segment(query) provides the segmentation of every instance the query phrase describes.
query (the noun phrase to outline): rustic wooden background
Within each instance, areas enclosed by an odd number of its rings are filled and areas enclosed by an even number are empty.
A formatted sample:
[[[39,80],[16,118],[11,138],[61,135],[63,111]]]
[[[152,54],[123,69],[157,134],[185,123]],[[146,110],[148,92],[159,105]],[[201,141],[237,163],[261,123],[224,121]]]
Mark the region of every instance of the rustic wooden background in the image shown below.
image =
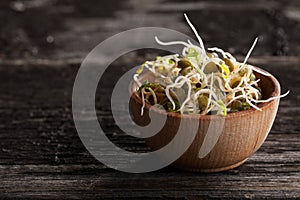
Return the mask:
[[[232,0],[196,1],[162,0],[98,1],[94,0],[86,1],[73,0],[57,1],[44,0],[10,1],[5,0],[0,3],[0,198],[13,199],[17,198],[56,199],[68,198],[77,199],[113,198],[126,199],[282,199],[300,199],[300,127],[299,123],[300,99],[299,93],[300,77],[300,45],[300,2],[296,0],[272,0],[236,1]],[[93,47],[110,36],[131,28],[147,26],[156,26],[169,28],[180,31],[194,37],[183,18],[182,12],[187,12],[202,36],[207,46],[218,46],[228,50],[242,59],[252,42],[255,36],[259,35],[259,42],[249,62],[262,67],[276,76],[281,83],[283,91],[291,90],[290,96],[281,100],[279,111],[272,129],[264,145],[244,165],[226,172],[208,174],[187,172],[168,167],[155,172],[143,174],[128,174],[109,169],[91,156],[82,144],[78,136],[72,119],[71,100],[73,83],[78,69],[82,60]],[[109,99],[99,98],[97,105],[99,112],[99,119],[109,138],[118,145],[126,149],[138,152],[149,150],[143,141],[124,135],[114,124],[110,109]],[[114,83],[129,66],[136,66],[146,58],[154,58],[157,53],[153,50],[131,52],[115,61],[110,67],[103,82],[103,88],[97,95],[109,96]]]

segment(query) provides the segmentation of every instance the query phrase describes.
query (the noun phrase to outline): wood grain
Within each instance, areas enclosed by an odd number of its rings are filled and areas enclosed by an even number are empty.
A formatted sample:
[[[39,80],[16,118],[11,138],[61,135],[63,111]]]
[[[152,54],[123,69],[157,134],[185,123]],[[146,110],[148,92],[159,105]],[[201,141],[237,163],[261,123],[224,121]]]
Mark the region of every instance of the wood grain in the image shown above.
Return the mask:
[[[0,66],[0,121],[0,146],[0,197],[13,198],[36,198],[40,199],[59,198],[72,198],[76,199],[87,198],[98,198],[163,199],[167,198],[190,199],[218,199],[222,198],[235,199],[251,199],[270,198],[274,199],[291,198],[300,198],[300,156],[299,99],[299,71],[297,65],[285,61],[267,64],[262,66],[278,77],[284,91],[288,88],[292,93],[287,97],[281,100],[278,114],[271,132],[259,151],[252,156],[247,162],[238,168],[227,172],[211,174],[192,173],[182,171],[169,167],[156,172],[144,174],[128,174],[109,169],[93,158],[82,145],[74,127],[71,111],[71,95],[73,82],[79,65],[67,65],[4,65]],[[115,125],[110,112],[108,99],[99,97],[97,103],[99,119],[109,138],[118,145],[128,150],[142,152],[149,150],[143,141],[125,135]],[[129,61],[123,57],[114,63],[107,72],[108,79],[102,80],[103,88],[99,88],[99,92],[109,93],[111,86],[122,73],[123,68],[119,73],[115,73],[114,68],[138,62],[140,57]]]
[[[69,0],[65,1],[15,1],[3,0],[0,4],[1,11],[0,58],[0,199],[192,199],[300,199],[300,103],[299,32],[300,28],[299,15],[299,1],[295,0],[282,1],[276,0],[267,2],[263,0],[247,1],[186,1],[172,0],[88,1]],[[217,46],[228,50],[242,60],[255,36],[259,35],[260,40],[248,62],[268,70],[281,82],[282,92],[290,90],[290,94],[281,100],[277,117],[270,133],[263,145],[246,163],[235,169],[226,172],[207,174],[186,172],[169,167],[148,174],[128,174],[109,169],[91,156],[82,144],[78,136],[72,119],[71,98],[73,83],[80,64],[89,51],[100,42],[111,36],[127,29],[148,26],[155,26],[169,28],[194,36],[182,16],[182,12],[187,12],[203,38],[207,47]],[[97,99],[98,118],[108,137],[117,145],[125,149],[136,152],[150,151],[144,141],[125,135],[115,124],[110,111],[110,93],[114,84],[127,69],[140,64],[145,60],[155,58],[154,54],[148,51],[136,51],[123,56],[112,64],[99,84]]]

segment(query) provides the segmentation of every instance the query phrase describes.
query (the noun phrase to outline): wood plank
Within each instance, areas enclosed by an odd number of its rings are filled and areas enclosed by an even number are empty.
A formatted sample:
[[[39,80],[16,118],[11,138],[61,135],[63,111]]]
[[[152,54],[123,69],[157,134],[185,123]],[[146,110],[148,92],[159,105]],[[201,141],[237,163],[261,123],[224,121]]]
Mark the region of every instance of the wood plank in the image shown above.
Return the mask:
[[[261,0],[253,2],[238,2],[230,0],[225,4],[218,0],[201,2],[172,0],[162,0],[148,1],[134,0],[124,3],[116,0],[112,0],[107,3],[96,1],[89,3],[79,1],[53,2],[45,0],[38,3],[34,1],[1,1],[0,70],[0,198],[15,199],[62,199],[66,198],[79,199],[226,199],[300,199],[300,112],[299,44],[299,1],[291,0],[287,3],[276,0],[268,2]],[[188,172],[176,169],[170,166],[152,173],[140,174],[127,174],[108,168],[92,157],[82,144],[77,134],[72,117],[71,102],[72,89],[76,74],[82,60],[95,45],[112,35],[131,28],[146,26],[156,26],[174,29],[193,36],[192,32],[185,22],[182,15],[183,11],[187,12],[203,38],[207,47],[218,45],[238,56],[238,60],[242,60],[250,45],[253,37],[260,35],[260,41],[248,62],[261,67],[277,77],[281,84],[283,92],[290,90],[290,94],[281,100],[277,117],[270,133],[262,147],[243,165],[230,171],[208,174]],[[149,151],[143,140],[127,136],[115,125],[110,109],[110,94],[114,84],[123,73],[133,66],[143,63],[145,59],[154,59],[157,51],[143,50],[123,55],[112,64],[101,81],[97,96],[98,119],[112,142],[128,151],[141,152]],[[285,57],[271,56],[273,55],[289,55]],[[225,29],[227,34],[221,34]]]
[[[0,130],[0,192],[2,197],[13,198],[92,198],[117,198],[148,199],[178,198],[193,199],[218,199],[222,198],[239,199],[256,199],[273,197],[273,199],[290,198],[300,198],[300,150],[299,117],[297,113],[299,109],[298,85],[299,81],[297,66],[290,62],[263,63],[268,70],[279,77],[283,86],[292,91],[291,95],[281,101],[279,112],[272,130],[263,146],[242,166],[230,171],[212,174],[206,174],[186,172],[169,167],[152,173],[142,174],[127,174],[110,169],[95,160],[85,149],[77,135],[73,122],[71,111],[71,99],[72,85],[79,65],[48,66],[26,65],[0,66],[0,92],[0,117],[1,121]],[[142,140],[138,140],[123,134],[114,124],[107,102],[100,102],[99,115],[103,121],[102,125],[109,131],[108,135],[113,142],[128,150],[142,152],[149,150]],[[126,65],[133,62],[139,62],[139,57],[134,61],[121,58],[113,64],[108,76],[117,67]],[[113,82],[121,75],[123,67],[115,77],[111,76]],[[104,82],[106,86],[105,92],[109,92],[111,85]]]

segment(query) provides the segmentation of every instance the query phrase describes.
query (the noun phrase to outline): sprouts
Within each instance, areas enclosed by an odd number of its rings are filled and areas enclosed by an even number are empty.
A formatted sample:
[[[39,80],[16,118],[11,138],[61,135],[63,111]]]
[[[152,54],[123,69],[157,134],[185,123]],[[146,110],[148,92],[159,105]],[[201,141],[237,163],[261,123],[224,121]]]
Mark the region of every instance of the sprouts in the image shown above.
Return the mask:
[[[229,112],[234,112],[253,108],[261,110],[257,105],[258,103],[267,102],[286,96],[288,92],[286,94],[264,100],[262,98],[261,88],[258,86],[259,78],[257,80],[253,71],[269,77],[270,74],[256,68],[246,63],[259,38],[256,38],[242,63],[238,62],[231,54],[216,47],[210,48],[206,51],[202,40],[197,31],[185,13],[184,15],[185,19],[198,39],[200,46],[195,45],[188,41],[176,41],[164,42],[155,37],[156,42],[161,45],[183,45],[182,55],[175,54],[161,57],[157,57],[155,61],[146,61],[137,71],[133,78],[138,86],[138,92],[142,100],[141,116],[143,112],[146,103],[153,105],[161,106],[169,112],[191,113],[204,115],[211,114],[225,115]],[[141,83],[139,78],[145,68],[154,76],[154,81]]]

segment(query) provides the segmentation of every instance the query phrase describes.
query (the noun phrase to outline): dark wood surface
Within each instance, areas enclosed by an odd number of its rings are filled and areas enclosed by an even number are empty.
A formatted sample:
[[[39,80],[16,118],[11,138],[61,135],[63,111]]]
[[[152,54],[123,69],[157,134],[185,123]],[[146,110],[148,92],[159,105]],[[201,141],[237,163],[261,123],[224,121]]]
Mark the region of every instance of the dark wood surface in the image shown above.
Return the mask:
[[[93,158],[85,149],[80,140],[74,127],[71,110],[71,96],[73,83],[78,67],[77,65],[26,64],[22,65],[0,65],[0,79],[3,84],[0,85],[0,116],[1,122],[0,131],[1,143],[0,164],[0,192],[2,197],[47,198],[116,198],[151,198],[155,199],[174,198],[199,199],[214,198],[228,198],[232,199],[249,198],[270,198],[274,199],[291,198],[300,198],[300,148],[299,119],[299,69],[296,61],[275,60],[265,58],[266,63],[261,64],[280,79],[284,91],[288,88],[292,93],[287,97],[281,100],[280,108],[271,132],[262,147],[242,166],[227,172],[208,174],[186,172],[169,167],[155,172],[143,174],[128,174],[109,169]],[[148,150],[144,143],[122,134],[113,123],[109,109],[107,109],[109,102],[99,102],[99,117],[101,117],[101,125],[106,129],[111,140],[120,146],[138,152]],[[112,65],[128,64],[126,60],[121,58]],[[257,62],[254,57],[251,62]]]
[[[300,199],[300,95],[299,39],[298,34],[299,26],[296,0],[283,5],[280,1],[256,1],[252,4],[240,3],[233,1],[223,4],[218,1],[206,4],[208,9],[214,11],[219,10],[223,17],[233,19],[245,11],[251,11],[259,19],[244,18],[253,28],[248,35],[246,31],[231,31],[239,41],[227,42],[216,34],[216,40],[209,35],[212,21],[221,24],[223,18],[214,15],[202,32],[210,47],[221,42],[225,49],[229,48],[242,58],[253,36],[262,30],[265,38],[255,51],[249,62],[265,69],[273,74],[280,81],[283,92],[290,90],[290,94],[281,100],[278,114],[271,131],[262,147],[243,165],[235,169],[224,172],[207,174],[182,171],[170,166],[155,172],[140,174],[128,174],[108,168],[91,156],[82,144],[74,126],[71,107],[72,88],[77,71],[83,58],[92,47],[113,34],[126,29],[141,26],[162,26],[175,29],[193,35],[184,23],[181,14],[182,8],[190,10],[191,18],[198,21],[196,25],[201,26],[201,17],[208,17],[199,3],[193,4],[193,1],[183,4],[179,1],[167,1],[161,7],[160,1],[141,4],[135,1],[126,4],[116,3],[117,7],[103,6],[103,10],[109,10],[101,15],[96,8],[87,16],[83,14],[88,7],[76,4],[64,3],[55,6],[59,9],[45,9],[55,7],[47,1],[33,8],[27,5],[24,6],[38,16],[45,12],[46,18],[41,17],[39,23],[53,19],[48,17],[58,13],[62,18],[60,27],[51,26],[44,28],[47,34],[42,33],[35,36],[40,40],[31,40],[32,33],[28,35],[29,44],[22,40],[6,39],[8,46],[3,46],[3,33],[0,37],[1,52],[0,59],[0,101],[0,198],[12,198],[61,199],[65,198],[80,199],[101,199],[230,199]],[[122,133],[114,123],[110,110],[109,98],[98,98],[97,103],[100,123],[110,139],[119,146],[125,149],[137,152],[143,152],[149,150],[142,140],[135,139]],[[133,52],[121,57],[112,64],[101,83],[102,87],[97,93],[98,97],[109,96],[114,83],[129,67],[138,65],[146,58],[154,57],[156,52]],[[38,42],[52,35],[55,42],[49,42],[48,46]],[[8,16],[26,15],[30,19],[31,15],[23,11],[16,11]],[[7,26],[2,24],[4,33],[15,33]],[[237,26],[243,27],[243,20],[236,20]],[[21,19],[12,24],[24,23]],[[22,27],[26,34],[27,26]],[[17,9],[10,4],[10,9]],[[245,37],[250,39],[244,43]],[[76,11],[79,6],[82,10]]]

